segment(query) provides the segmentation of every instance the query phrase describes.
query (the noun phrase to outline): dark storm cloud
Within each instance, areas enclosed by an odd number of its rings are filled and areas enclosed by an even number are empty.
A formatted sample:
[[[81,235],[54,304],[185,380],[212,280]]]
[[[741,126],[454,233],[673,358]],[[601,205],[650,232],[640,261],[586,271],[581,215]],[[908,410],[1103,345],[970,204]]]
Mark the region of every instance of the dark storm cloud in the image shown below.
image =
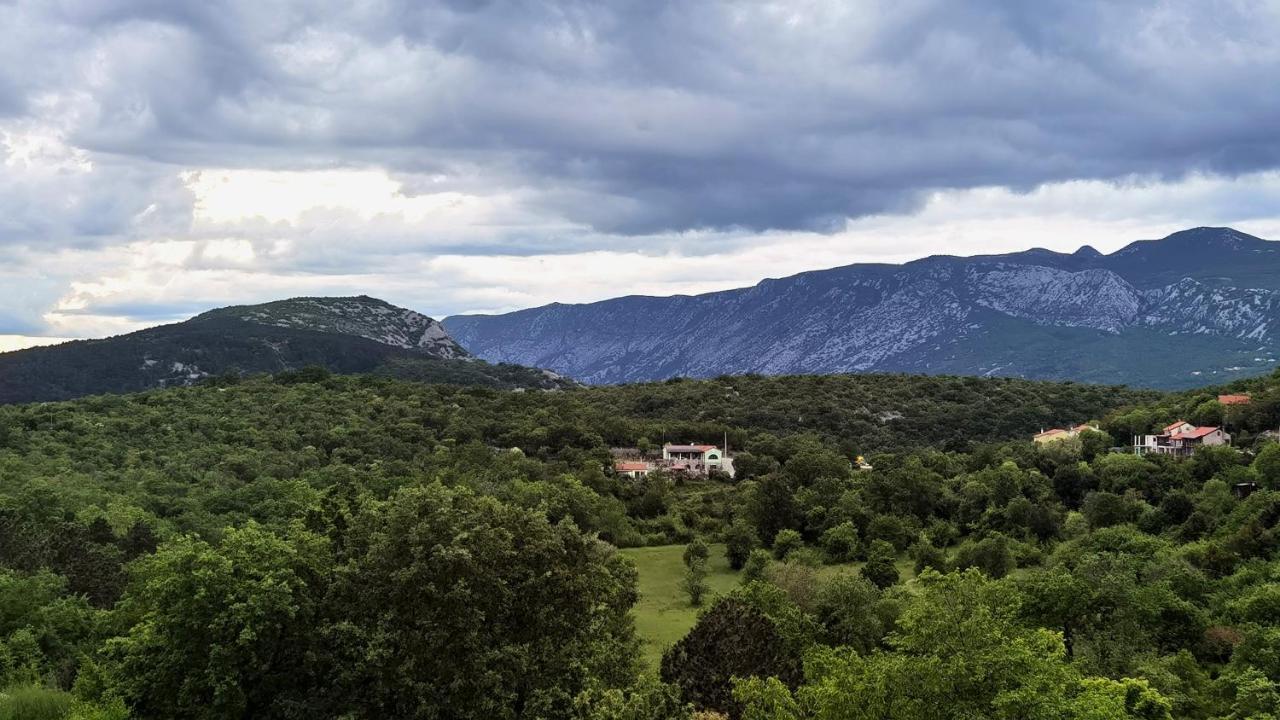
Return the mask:
[[[26,93],[9,101],[14,108],[49,90],[80,94],[89,105],[68,123],[71,140],[92,150],[186,165],[305,168],[376,162],[400,173],[440,175],[433,189],[523,191],[537,207],[604,233],[638,234],[698,228],[835,229],[847,218],[912,208],[929,190],[994,185],[1027,190],[1045,182],[1147,175],[1173,179],[1191,172],[1238,174],[1280,166],[1279,13],[1270,3],[997,2],[763,3],[510,3],[108,2],[23,5],[22,33],[47,31],[52,44],[27,36],[28,62],[44,64],[33,81],[8,82]]]

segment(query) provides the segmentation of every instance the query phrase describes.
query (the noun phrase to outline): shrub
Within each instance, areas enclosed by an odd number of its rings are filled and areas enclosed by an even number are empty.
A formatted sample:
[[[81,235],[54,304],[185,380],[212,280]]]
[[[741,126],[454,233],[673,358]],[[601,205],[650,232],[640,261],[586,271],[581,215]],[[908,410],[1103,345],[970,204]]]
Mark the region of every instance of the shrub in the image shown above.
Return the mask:
[[[801,659],[786,643],[773,622],[759,610],[736,598],[724,598],[700,617],[693,629],[664,654],[661,665],[661,679],[678,687],[683,700],[693,704],[696,709],[723,711],[735,717],[740,716],[741,708],[732,698],[732,678],[775,677],[793,689],[802,677]]]
[[[860,546],[857,528],[852,522],[847,521],[827,530],[821,537],[820,542],[830,561],[834,563],[847,563],[856,559]]]
[[[1107,527],[1131,521],[1135,516],[1131,504],[1119,495],[1108,492],[1091,492],[1085,498],[1082,509],[1083,514],[1090,527],[1095,528]]]
[[[901,518],[893,515],[877,515],[871,522],[867,530],[867,537],[869,541],[881,540],[890,543],[898,553],[905,549],[911,542],[915,534],[912,527]]]
[[[660,682],[655,676],[645,675],[635,685],[625,690],[593,688],[580,694],[574,701],[573,720],[688,720],[693,717],[689,707],[682,703],[677,688]]]
[[[9,687],[0,694],[0,720],[62,720],[70,713],[73,703],[73,698],[69,693],[34,685]]]
[[[86,703],[82,701],[75,701],[70,714],[66,716],[64,720],[129,720],[129,711],[121,700],[115,699],[104,705],[97,705]]]
[[[946,553],[941,549],[922,539],[913,544],[908,550],[908,554],[914,561],[914,570],[917,575],[927,568],[933,569],[943,573],[947,571],[947,562]]]
[[[692,568],[695,562],[700,561],[705,564],[709,557],[709,550],[705,542],[700,539],[696,539],[692,542],[687,544],[683,552],[683,561],[686,567]]]
[[[748,583],[764,579],[768,567],[773,561],[772,557],[768,551],[763,549],[756,549],[751,552],[743,568],[742,575],[742,583]]]
[[[708,589],[706,581],[706,559],[694,556],[687,558],[687,570],[682,585],[689,597],[691,605],[699,608]]]
[[[797,531],[793,529],[785,529],[778,532],[774,539],[773,550],[773,555],[776,559],[781,560],[785,559],[791,552],[803,546],[803,540],[801,534]]]
[[[838,574],[824,585],[818,593],[815,612],[824,629],[825,640],[831,645],[851,647],[861,654],[868,654],[878,647],[893,628],[897,613],[897,604],[885,599],[881,589],[866,578],[847,571]]]
[[[868,561],[860,571],[861,576],[880,588],[887,588],[897,583],[900,578],[898,570],[892,562],[881,559]]]
[[[812,610],[815,605],[819,585],[816,570],[812,567],[790,562],[771,564],[765,572],[766,579],[771,583],[784,591],[789,599],[796,605],[807,612]]]
[[[759,546],[759,539],[750,524],[742,520],[736,520],[726,530],[724,536],[726,547],[726,557],[731,568],[735,570],[741,570],[745,564],[752,551]]]
[[[819,567],[825,564],[825,555],[817,548],[805,546],[798,549],[790,553],[785,561],[789,564],[793,564],[813,568]]]
[[[895,564],[895,553],[893,547],[883,540],[878,540],[873,542],[868,554],[867,562],[860,571],[861,576],[865,578],[880,588],[886,588],[899,582],[900,576]]]
[[[948,547],[958,539],[960,533],[954,524],[940,519],[934,519],[924,530],[926,536],[931,544],[937,547],[942,548]]]
[[[1004,578],[1016,565],[1007,537],[996,535],[977,542],[968,541],[962,544],[956,552],[955,567],[959,570],[976,567],[989,577],[995,579]]]

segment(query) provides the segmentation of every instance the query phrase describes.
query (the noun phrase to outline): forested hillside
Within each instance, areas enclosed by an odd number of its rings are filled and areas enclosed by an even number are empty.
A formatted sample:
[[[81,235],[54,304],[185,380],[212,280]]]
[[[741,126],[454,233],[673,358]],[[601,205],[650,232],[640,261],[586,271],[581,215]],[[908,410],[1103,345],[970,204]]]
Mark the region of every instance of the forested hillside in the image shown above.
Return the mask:
[[[711,380],[672,379],[665,382],[588,388],[580,394],[586,404],[599,413],[630,420],[636,427],[610,439],[623,444],[640,432],[656,443],[664,431],[668,440],[698,437],[710,442],[729,430],[731,445],[742,446],[745,434],[757,431],[779,434],[812,433],[851,454],[906,447],[968,448],[971,444],[1025,437],[1047,427],[1075,424],[1102,416],[1120,405],[1151,402],[1163,396],[1157,392],[1113,386],[1028,381],[1019,379],[887,374],[857,374],[820,376],[725,376]]]
[[[1135,424],[1163,425],[1187,410],[1212,414],[1213,391],[1164,396],[1076,385],[938,378],[740,378],[554,392],[511,392],[306,371],[143,393],[0,409],[0,717],[113,718],[551,718],[659,720],[712,711],[743,718],[1179,718],[1259,720],[1280,714],[1280,446],[1259,436],[1280,421],[1280,379],[1252,382],[1256,404],[1234,421],[1250,452],[1216,447],[1185,461],[1108,453]],[[686,544],[683,584],[704,609],[690,633],[666,650],[658,671],[642,665],[634,619],[637,570],[615,547]],[[612,474],[609,446],[660,442],[663,431],[684,440],[716,441],[726,431],[740,454],[737,479],[623,478]],[[721,542],[742,583],[724,596],[703,592],[706,546]],[[1093,418],[1107,431],[1040,447],[1026,439],[1027,426]],[[861,436],[874,470],[855,472],[845,445]]]
[[[299,298],[253,306],[237,306],[210,311],[184,322],[160,326],[106,339],[85,340],[0,354],[0,403],[54,401],[104,393],[120,393],[189,385],[217,376],[288,372],[315,365],[337,373],[372,373],[414,380],[505,388],[564,388],[577,384],[541,370],[509,364],[490,364],[470,356],[432,319],[369,297],[346,298]]]

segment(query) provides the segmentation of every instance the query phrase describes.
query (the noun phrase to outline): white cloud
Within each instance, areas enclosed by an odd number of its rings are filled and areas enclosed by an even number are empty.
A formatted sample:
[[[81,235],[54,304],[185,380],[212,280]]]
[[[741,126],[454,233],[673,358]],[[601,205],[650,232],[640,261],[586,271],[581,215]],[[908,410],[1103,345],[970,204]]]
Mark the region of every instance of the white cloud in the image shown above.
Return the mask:
[[[129,331],[161,321],[180,319],[212,306],[270,300],[293,295],[376,295],[436,316],[477,311],[503,311],[553,302],[587,302],[627,294],[690,294],[750,285],[764,278],[859,262],[902,262],[937,253],[964,255],[1018,251],[1035,245],[1068,253],[1087,243],[1109,253],[1134,240],[1153,238],[1200,224],[1227,224],[1264,237],[1280,237],[1280,212],[1267,216],[1269,199],[1280,193],[1280,173],[1262,173],[1234,179],[1195,177],[1172,183],[1133,179],[1124,184],[1084,181],[1047,185],[1026,194],[997,188],[936,192],[913,214],[872,216],[850,221],[842,232],[827,234],[799,232],[736,233],[692,232],[650,237],[617,250],[598,248],[577,252],[501,254],[500,250],[435,252],[430,242],[404,240],[405,236],[430,235],[441,219],[434,214],[403,211],[399,184],[378,173],[326,171],[317,176],[231,173],[204,171],[200,178],[235,178],[214,184],[216,214],[195,223],[196,232],[238,234],[197,240],[145,240],[118,247],[62,253],[57,263],[73,269],[74,280],[43,317],[51,332],[74,337]],[[282,194],[313,186],[321,191],[292,195],[274,210],[248,189],[278,188]],[[197,208],[209,195],[200,184],[193,184]],[[248,184],[231,193],[223,188],[249,177]],[[332,253],[330,262],[316,263],[315,252]],[[367,222],[358,221],[361,210],[375,208]],[[136,308],[152,308],[151,315],[130,315]],[[337,240],[350,231],[363,237]]]

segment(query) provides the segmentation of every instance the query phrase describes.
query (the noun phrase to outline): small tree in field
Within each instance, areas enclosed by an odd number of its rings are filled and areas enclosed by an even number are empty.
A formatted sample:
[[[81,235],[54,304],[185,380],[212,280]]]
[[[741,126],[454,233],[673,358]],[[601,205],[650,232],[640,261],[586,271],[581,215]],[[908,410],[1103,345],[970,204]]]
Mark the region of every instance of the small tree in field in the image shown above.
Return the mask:
[[[773,561],[772,557],[768,550],[762,549],[755,549],[749,554],[748,558],[743,567],[741,580],[743,584],[764,579],[767,568]]]
[[[745,564],[752,551],[759,546],[759,540],[753,527],[741,519],[733,522],[725,531],[726,556],[732,570],[741,570]]]
[[[696,539],[685,547],[683,555],[683,561],[687,569],[682,584],[683,589],[688,593],[691,604],[696,607],[701,606],[704,597],[708,588],[706,583],[707,565],[710,553],[706,544],[700,539]]]
[[[704,541],[698,538],[686,545],[683,554],[683,561],[686,567],[691,567],[695,561],[701,561],[705,563],[709,558],[709,549]]]
[[[707,571],[706,566],[707,562],[705,558],[698,558],[694,557],[687,565],[687,570],[681,586],[689,596],[691,605],[697,607],[701,606],[708,589],[706,581]]]

